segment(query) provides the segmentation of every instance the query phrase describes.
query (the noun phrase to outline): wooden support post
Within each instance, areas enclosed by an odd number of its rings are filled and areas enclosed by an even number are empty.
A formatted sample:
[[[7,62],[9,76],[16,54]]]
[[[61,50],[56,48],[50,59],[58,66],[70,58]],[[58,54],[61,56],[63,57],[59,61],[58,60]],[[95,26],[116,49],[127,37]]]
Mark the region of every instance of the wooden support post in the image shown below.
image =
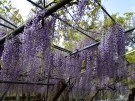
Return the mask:
[[[20,97],[19,92],[17,89],[16,96],[16,101],[20,101]]]
[[[10,84],[8,87],[4,92],[0,98],[0,101],[2,101],[7,93],[9,89],[11,86]]]
[[[27,92],[27,101],[31,101],[31,99],[30,92]]]
[[[42,101],[42,98],[40,93],[39,92],[36,96],[36,101]]]
[[[46,93],[45,100],[46,101],[48,101],[48,96],[49,86],[47,85]],[[50,70],[48,74],[49,74],[48,76],[47,83],[49,83],[50,76]]]
[[[58,82],[58,85],[55,92],[56,92],[52,98],[52,100],[50,101],[57,101],[57,100],[62,93],[65,89],[67,87],[67,83],[63,80],[62,80]]]
[[[92,97],[90,101],[93,101],[96,96],[99,92],[101,90],[97,90],[93,97]]]
[[[69,91],[65,91],[64,94],[64,101],[69,101]]]
[[[25,97],[25,93],[22,93],[22,101],[25,101],[26,95]]]

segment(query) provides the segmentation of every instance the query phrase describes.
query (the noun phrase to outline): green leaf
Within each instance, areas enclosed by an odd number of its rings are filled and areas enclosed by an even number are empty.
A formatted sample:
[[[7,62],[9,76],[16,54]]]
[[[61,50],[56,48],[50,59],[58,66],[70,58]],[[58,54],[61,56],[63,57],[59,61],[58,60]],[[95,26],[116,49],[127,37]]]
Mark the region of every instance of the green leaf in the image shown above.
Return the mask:
[[[19,10],[17,10],[15,11],[14,12],[15,17],[19,12]]]
[[[0,1],[0,6],[2,3],[2,1]]]
[[[79,35],[74,33],[73,36],[73,40],[76,40],[77,41],[79,37]]]
[[[130,63],[135,63],[135,52],[132,53],[127,55],[126,56],[126,60]],[[135,49],[131,49],[131,50],[126,53],[133,51]]]
[[[85,69],[81,69],[81,74],[85,73],[87,71]]]
[[[72,24],[72,20],[69,20],[68,23],[71,24]]]
[[[64,15],[65,13],[63,9],[62,11],[61,9],[60,14]]]
[[[1,7],[0,8],[0,14],[2,14],[5,10]]]
[[[72,33],[70,31],[68,34],[68,37],[71,37],[72,35]]]
[[[73,42],[69,41],[68,42],[64,42],[63,45],[63,47],[64,45],[66,49],[73,50],[75,46],[74,46]]]
[[[37,58],[42,58],[42,51],[39,51],[37,55],[39,57]]]
[[[100,6],[98,6],[98,7],[94,9],[91,13],[91,15],[95,15],[96,13],[100,8]]]
[[[56,2],[59,2],[61,0],[56,0]]]
[[[85,21],[83,19],[80,23],[81,25],[85,25]]]
[[[22,17],[19,13],[17,18],[19,19],[22,19]]]
[[[54,45],[52,41],[51,44],[52,48]]]
[[[82,62],[82,68],[85,69],[86,64],[84,59]]]
[[[10,2],[9,0],[8,5],[11,5],[11,1]]]
[[[7,0],[4,0],[3,3],[7,3]]]

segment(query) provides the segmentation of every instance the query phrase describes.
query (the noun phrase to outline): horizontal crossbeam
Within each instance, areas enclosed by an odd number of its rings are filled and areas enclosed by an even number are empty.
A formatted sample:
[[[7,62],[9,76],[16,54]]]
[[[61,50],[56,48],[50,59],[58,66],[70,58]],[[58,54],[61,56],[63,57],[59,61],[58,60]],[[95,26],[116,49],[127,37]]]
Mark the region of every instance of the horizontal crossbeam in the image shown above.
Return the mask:
[[[0,83],[4,83],[13,84],[24,84],[37,85],[49,85],[53,86],[55,84],[49,83],[43,83],[31,82],[18,81],[12,81],[0,80]]]

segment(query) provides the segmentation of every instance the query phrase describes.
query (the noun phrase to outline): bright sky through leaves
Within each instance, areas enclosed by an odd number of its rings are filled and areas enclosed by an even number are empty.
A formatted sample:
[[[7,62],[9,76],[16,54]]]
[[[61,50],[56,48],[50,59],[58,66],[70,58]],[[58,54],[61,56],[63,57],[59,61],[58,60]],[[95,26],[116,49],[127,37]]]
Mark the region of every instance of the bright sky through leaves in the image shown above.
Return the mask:
[[[24,20],[27,19],[27,15],[29,14],[30,10],[31,9],[33,5],[26,0],[11,0],[12,3],[14,7],[17,7],[15,8],[19,9],[19,11],[22,16]],[[36,1],[38,0],[31,0],[35,2]]]

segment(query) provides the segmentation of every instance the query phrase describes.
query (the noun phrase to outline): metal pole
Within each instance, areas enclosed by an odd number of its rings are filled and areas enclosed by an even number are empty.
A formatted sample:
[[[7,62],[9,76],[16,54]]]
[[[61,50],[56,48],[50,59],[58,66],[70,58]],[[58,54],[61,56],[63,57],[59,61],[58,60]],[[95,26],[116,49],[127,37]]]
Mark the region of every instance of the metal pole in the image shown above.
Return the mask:
[[[8,26],[1,23],[0,24],[0,25],[9,29],[15,30],[14,29]]]
[[[66,49],[55,45],[52,46],[52,47],[59,50],[66,52],[70,54],[73,52],[71,51]]]
[[[90,45],[78,50],[79,51],[75,51],[70,54],[71,55],[73,55],[77,53],[90,48],[96,46],[100,44],[100,42],[96,42],[96,43]]]
[[[44,9],[45,7],[45,0],[44,1]]]
[[[127,33],[131,31],[135,30],[135,26],[134,28],[132,28],[128,30],[125,31],[125,33]]]
[[[3,100],[5,95],[6,95],[8,91],[11,86],[10,84],[7,89],[5,91],[0,98],[0,101],[2,101]]]
[[[17,28],[17,26],[8,21],[2,17],[0,15],[0,19],[1,19],[8,23],[16,28]]]
[[[30,0],[26,0],[31,3],[37,7],[41,9],[43,9],[43,8],[34,2]]]
[[[115,24],[116,22],[110,15],[104,8],[97,0],[94,1],[101,7],[101,8],[110,18]]]
[[[46,92],[45,101],[49,100],[48,99],[48,96],[49,86],[47,86]],[[47,83],[49,83],[50,79],[50,70],[48,74],[49,74],[49,75],[47,79]]]

